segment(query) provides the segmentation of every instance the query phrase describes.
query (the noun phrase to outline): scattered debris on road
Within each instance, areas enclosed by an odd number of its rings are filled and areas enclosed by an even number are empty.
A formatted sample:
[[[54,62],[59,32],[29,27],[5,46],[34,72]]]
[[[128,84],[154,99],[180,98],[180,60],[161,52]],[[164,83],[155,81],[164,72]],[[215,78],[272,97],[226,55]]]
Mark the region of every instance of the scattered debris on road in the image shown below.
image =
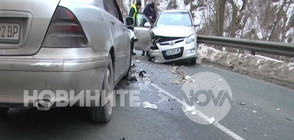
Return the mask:
[[[178,67],[174,67],[171,71],[171,73],[175,75],[176,77],[177,78],[170,82],[173,84],[178,85],[181,83],[185,83],[189,82],[194,83],[196,82],[192,77],[185,74],[183,70],[182,70]]]
[[[185,106],[185,109],[182,111],[187,112],[191,112],[195,110],[195,106]]]
[[[160,81],[159,84],[161,84],[165,86],[167,86],[165,85],[167,84],[162,81]]]
[[[133,68],[137,67],[136,64],[133,63],[131,66],[131,68]]]
[[[240,102],[241,107],[242,106],[245,106],[247,104],[244,102]]]
[[[152,109],[157,110],[158,106],[157,108],[157,105],[149,103],[150,102],[143,102],[143,108],[148,109]]]
[[[242,130],[245,132],[248,132],[248,129],[246,127]]]
[[[213,117],[209,119],[207,119],[207,121],[209,124],[213,124],[215,122],[215,118]]]
[[[129,81],[133,82],[137,82],[138,81],[136,77],[137,76],[132,76],[134,77],[129,78]]]
[[[144,78],[144,74],[146,74],[146,71],[142,70],[139,72],[139,77]]]
[[[283,118],[286,119],[288,121],[292,121],[292,119],[288,117]]]

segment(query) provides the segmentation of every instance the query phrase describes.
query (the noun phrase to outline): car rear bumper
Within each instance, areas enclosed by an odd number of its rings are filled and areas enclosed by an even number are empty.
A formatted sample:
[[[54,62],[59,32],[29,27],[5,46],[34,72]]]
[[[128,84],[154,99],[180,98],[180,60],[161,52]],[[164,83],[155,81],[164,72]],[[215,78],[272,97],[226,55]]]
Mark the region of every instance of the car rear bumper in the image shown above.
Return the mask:
[[[49,90],[54,93],[58,90],[63,90],[68,92],[72,91],[76,95],[83,91],[93,91],[98,90],[102,88],[102,83],[105,70],[108,61],[106,55],[92,55],[88,54],[88,58],[84,57],[73,57],[70,60],[70,55],[64,56],[65,60],[60,58],[57,53],[55,59],[47,59],[44,55],[40,55],[24,57],[4,57],[6,58],[0,57],[0,82],[1,86],[0,91],[0,106],[11,107],[16,106],[14,105],[20,106],[24,105],[25,92],[29,92],[29,95],[33,95],[34,90],[39,93],[45,90]],[[57,97],[55,101],[59,100]],[[68,97],[68,102],[70,99]]]

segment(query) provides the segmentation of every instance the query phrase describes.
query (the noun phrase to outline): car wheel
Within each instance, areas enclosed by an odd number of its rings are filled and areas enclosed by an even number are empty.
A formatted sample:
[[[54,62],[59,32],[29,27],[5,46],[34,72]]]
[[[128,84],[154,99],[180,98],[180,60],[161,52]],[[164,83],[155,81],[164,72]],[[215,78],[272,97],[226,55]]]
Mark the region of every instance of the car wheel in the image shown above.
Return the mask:
[[[191,66],[192,65],[196,65],[196,58],[191,60],[190,61]]]
[[[102,87],[102,91],[106,92],[105,93],[105,95],[102,95],[103,93],[100,95],[100,106],[96,107],[91,107],[90,110],[90,116],[93,122],[98,123],[106,123],[110,121],[111,120],[112,108],[112,102],[111,98],[113,91],[113,68],[111,56],[109,56],[109,62],[107,66],[107,68],[105,72]],[[106,97],[110,97],[110,99],[108,98]]]
[[[9,109],[10,108],[2,108],[1,106],[0,111],[0,117],[5,117],[6,116]]]

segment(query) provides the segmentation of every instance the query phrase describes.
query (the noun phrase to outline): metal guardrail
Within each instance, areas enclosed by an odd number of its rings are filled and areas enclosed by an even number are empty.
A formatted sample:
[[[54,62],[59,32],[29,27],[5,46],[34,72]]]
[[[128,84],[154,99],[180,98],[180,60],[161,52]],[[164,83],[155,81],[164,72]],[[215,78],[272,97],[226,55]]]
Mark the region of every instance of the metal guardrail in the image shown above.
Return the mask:
[[[199,43],[203,43],[217,45],[221,45],[227,47],[237,48],[254,52],[259,52],[272,54],[286,56],[294,57],[294,44],[292,43],[282,43],[274,42],[262,41],[243,39],[239,39],[222,37],[210,36],[198,35],[197,38],[197,42]]]

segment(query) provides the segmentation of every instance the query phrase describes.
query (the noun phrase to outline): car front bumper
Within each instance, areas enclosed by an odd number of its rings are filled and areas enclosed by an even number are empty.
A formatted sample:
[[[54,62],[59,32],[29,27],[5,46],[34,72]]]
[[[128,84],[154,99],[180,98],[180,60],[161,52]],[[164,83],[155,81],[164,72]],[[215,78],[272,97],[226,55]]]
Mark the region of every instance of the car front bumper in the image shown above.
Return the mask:
[[[23,106],[24,104],[24,93],[27,92],[32,95],[34,90],[40,92],[47,90],[54,92],[58,90],[73,91],[76,95],[81,91],[88,90],[93,91],[101,89],[102,87],[103,78],[106,66],[108,62],[108,53],[95,53],[90,49],[61,49],[57,51],[53,49],[41,49],[39,53],[33,56],[25,56],[19,57],[15,56],[7,57],[9,56],[0,57],[0,82],[1,86],[0,91],[0,106],[4,107]],[[59,100],[57,97],[55,101]],[[55,53],[55,56],[51,55]]]
[[[197,44],[195,43],[188,44],[182,43],[178,43],[180,44],[172,45],[161,45],[157,44],[158,48],[159,49],[154,50],[150,50],[149,52],[151,57],[155,57],[154,58],[155,63],[164,63],[176,61],[183,60],[192,59],[196,59],[197,53]],[[181,53],[183,53],[179,56],[177,56],[173,58],[167,59],[164,56],[164,51],[172,49],[176,49],[174,48],[183,48],[183,49]]]

